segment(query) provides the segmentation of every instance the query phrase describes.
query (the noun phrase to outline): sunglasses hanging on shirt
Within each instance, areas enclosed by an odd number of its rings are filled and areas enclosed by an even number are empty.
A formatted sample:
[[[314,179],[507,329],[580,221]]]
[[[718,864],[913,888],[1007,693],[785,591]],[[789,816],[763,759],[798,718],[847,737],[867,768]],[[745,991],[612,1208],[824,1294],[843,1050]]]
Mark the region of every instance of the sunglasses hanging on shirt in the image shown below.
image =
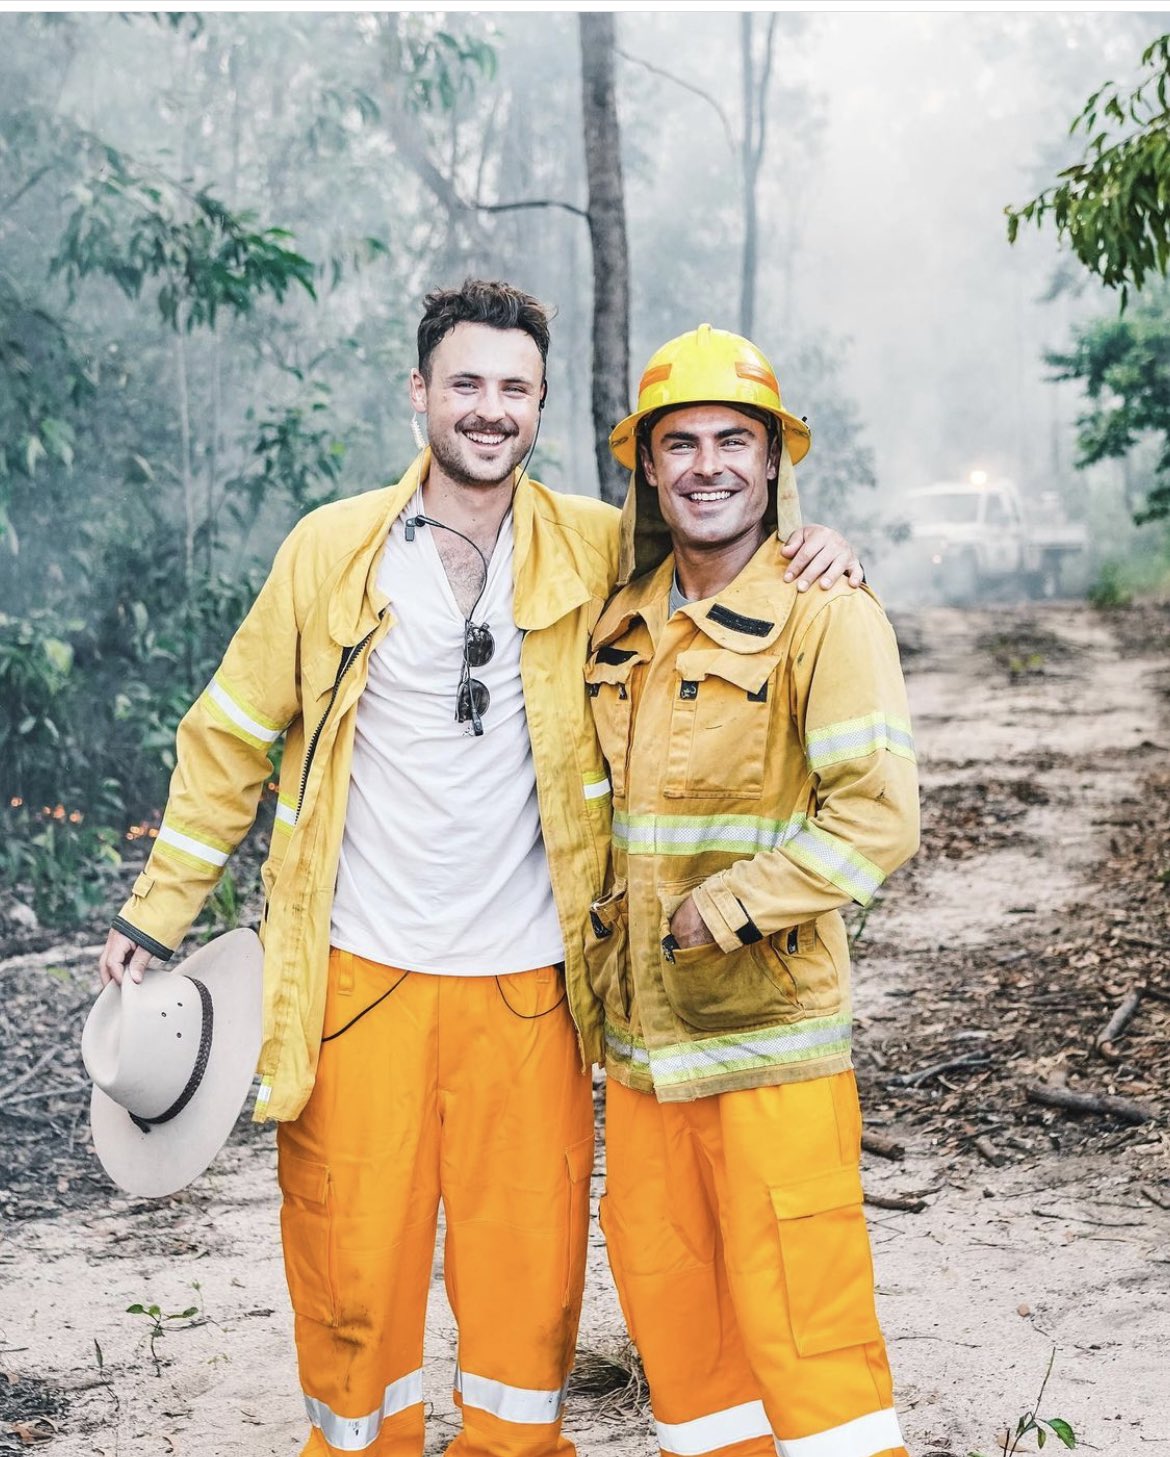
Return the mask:
[[[475,542],[463,533],[421,513],[405,520],[406,540],[413,541],[416,529],[424,525],[448,531],[466,541],[479,555],[484,570],[479,591],[464,622],[462,669],[457,694],[455,721],[470,725],[465,732],[481,737],[484,732],[482,720],[490,705],[490,692],[483,682],[471,676],[471,669],[485,666],[491,659],[495,650],[494,638],[487,623],[474,623],[472,619],[486,588],[488,573],[488,560]],[[497,544],[507,512],[497,528]]]

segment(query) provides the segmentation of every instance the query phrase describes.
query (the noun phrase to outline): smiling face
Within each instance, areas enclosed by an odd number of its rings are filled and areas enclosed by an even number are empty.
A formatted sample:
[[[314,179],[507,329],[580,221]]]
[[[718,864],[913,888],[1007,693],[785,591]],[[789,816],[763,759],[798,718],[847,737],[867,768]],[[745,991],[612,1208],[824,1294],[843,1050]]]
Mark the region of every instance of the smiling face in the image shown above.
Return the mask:
[[[657,489],[661,511],[677,546],[702,552],[753,537],[757,545],[764,537],[763,518],[768,504],[769,482],[777,477],[779,443],[770,441],[764,424],[729,405],[712,403],[677,408],[658,419],[651,429],[649,447],[642,450],[642,463],[648,483]]]
[[[536,430],[544,365],[536,341],[522,329],[500,329],[477,323],[459,323],[443,337],[429,358],[426,378],[417,369],[411,373],[410,394],[413,409],[427,416],[427,432],[434,462],[451,481],[459,485],[496,485],[508,480],[531,446]]]

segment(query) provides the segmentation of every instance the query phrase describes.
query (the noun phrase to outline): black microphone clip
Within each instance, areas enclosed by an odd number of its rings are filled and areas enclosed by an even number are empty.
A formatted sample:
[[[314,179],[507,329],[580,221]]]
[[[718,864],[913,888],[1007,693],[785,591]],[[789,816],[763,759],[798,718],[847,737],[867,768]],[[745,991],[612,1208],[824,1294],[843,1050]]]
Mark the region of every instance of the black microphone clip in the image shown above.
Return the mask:
[[[425,523],[426,518],[421,515],[405,519],[405,538],[407,542],[414,542],[416,531],[416,527]]]

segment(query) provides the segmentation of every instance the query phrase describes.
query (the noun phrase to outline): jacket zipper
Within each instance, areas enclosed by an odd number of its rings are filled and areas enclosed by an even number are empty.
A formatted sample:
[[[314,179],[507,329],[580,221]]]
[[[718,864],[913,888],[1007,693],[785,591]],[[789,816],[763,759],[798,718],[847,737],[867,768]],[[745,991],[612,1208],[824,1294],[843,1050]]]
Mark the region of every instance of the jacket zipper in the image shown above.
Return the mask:
[[[343,679],[349,668],[377,630],[376,625],[358,644],[343,649],[341,659],[327,706],[310,739],[303,766],[296,812],[298,820],[303,805],[309,774],[321,733],[336,700]]]

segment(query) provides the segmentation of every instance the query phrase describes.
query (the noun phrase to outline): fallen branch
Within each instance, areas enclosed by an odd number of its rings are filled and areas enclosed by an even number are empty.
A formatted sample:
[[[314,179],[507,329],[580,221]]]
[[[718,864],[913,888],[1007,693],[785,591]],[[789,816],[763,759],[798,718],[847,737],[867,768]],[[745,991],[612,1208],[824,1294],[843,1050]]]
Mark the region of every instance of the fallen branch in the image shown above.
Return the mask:
[[[926,1201],[919,1196],[908,1195],[881,1194],[870,1191],[866,1191],[864,1198],[866,1204],[883,1209],[917,1213],[923,1211],[928,1207]]]
[[[997,1147],[987,1135],[980,1135],[973,1139],[973,1145],[977,1152],[988,1162],[996,1167],[1001,1167],[1008,1162],[1008,1156]]]
[[[986,1066],[992,1061],[989,1055],[975,1054],[938,1063],[909,1074],[898,1075],[891,1081],[909,1087],[915,1087],[935,1076],[951,1071]]]
[[[1145,984],[1139,983],[1131,988],[1114,1012],[1106,1026],[1095,1040],[1096,1050],[1103,1056],[1110,1060],[1118,1060],[1121,1055],[1115,1046],[1116,1039],[1123,1033],[1137,1011],[1145,990]]]
[[[1115,1095],[1085,1093],[1044,1085],[1031,1085],[1026,1090],[1026,1097],[1028,1101],[1055,1108],[1063,1111],[1093,1113],[1115,1117],[1125,1122],[1139,1124],[1152,1120],[1157,1116],[1154,1110],[1134,1100]]]
[[[59,1059],[62,1054],[59,1046],[53,1045],[43,1053],[41,1057],[27,1070],[4,1087],[0,1089],[0,1103],[7,1102],[11,1094],[29,1082],[46,1066],[55,1059]]]
[[[10,1106],[28,1103],[55,1097],[73,1097],[84,1091],[88,1091],[93,1086],[87,1077],[70,1084],[56,1086],[52,1088],[23,1093],[19,1096],[7,1100]]]
[[[867,1152],[888,1159],[898,1161],[905,1157],[905,1145],[899,1141],[886,1135],[866,1130],[862,1135],[862,1148]]]

